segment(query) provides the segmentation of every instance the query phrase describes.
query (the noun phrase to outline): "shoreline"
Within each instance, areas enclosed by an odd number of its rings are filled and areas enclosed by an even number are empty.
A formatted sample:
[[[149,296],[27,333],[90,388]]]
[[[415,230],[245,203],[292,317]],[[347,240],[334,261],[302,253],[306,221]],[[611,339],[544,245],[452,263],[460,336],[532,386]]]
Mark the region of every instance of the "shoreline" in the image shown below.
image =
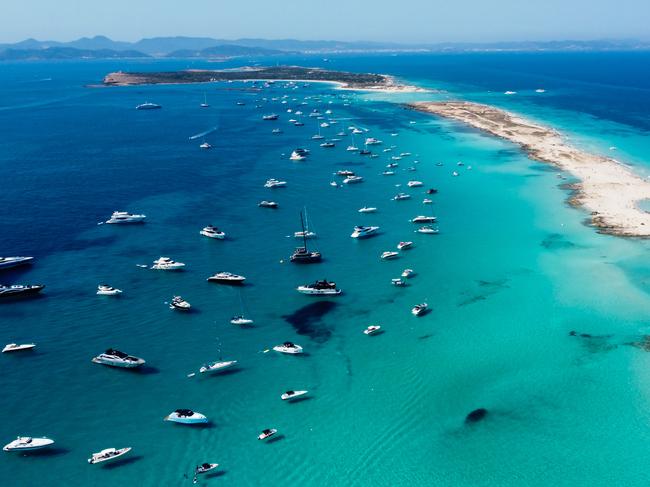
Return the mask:
[[[584,207],[590,212],[589,223],[602,233],[621,236],[650,238],[650,213],[641,209],[637,203],[650,198],[650,182],[637,175],[628,167],[614,159],[582,151],[568,144],[560,133],[552,128],[539,125],[515,114],[490,106],[471,102],[457,101],[440,102],[419,102],[406,104],[407,108],[458,121],[482,131],[514,143],[523,149],[530,159],[550,164],[571,174],[579,181],[570,186],[574,193],[568,200],[571,205]]]

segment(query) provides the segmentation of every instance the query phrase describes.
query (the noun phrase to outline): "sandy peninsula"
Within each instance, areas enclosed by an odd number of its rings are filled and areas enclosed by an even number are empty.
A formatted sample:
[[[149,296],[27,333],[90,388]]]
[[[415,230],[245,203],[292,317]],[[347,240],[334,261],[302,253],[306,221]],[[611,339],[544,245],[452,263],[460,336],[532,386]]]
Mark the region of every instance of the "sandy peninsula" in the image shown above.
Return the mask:
[[[531,159],[551,164],[573,175],[579,182],[570,187],[576,191],[570,199],[570,203],[587,209],[590,213],[590,223],[604,233],[623,236],[650,237],[650,214],[638,207],[638,202],[650,198],[650,182],[638,176],[630,169],[613,159],[585,152],[569,145],[561,134],[554,130],[534,123],[516,115],[493,107],[480,104],[460,101],[448,102],[423,102],[408,104],[409,108],[456,120],[491,134],[508,140],[518,145],[527,152]]]

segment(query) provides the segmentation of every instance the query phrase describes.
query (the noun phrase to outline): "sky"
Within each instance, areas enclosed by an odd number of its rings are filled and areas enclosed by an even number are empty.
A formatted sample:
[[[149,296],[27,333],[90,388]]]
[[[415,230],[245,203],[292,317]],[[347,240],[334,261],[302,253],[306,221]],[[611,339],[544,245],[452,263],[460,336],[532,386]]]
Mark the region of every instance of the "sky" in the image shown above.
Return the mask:
[[[133,41],[146,37],[183,35],[233,39],[247,37],[276,39],[385,41],[409,43],[522,41],[531,40],[575,40],[635,38],[650,40],[650,0],[340,0],[48,0],[0,0],[0,42],[14,42],[29,38],[44,40],[68,41],[84,36],[105,35],[115,40]]]

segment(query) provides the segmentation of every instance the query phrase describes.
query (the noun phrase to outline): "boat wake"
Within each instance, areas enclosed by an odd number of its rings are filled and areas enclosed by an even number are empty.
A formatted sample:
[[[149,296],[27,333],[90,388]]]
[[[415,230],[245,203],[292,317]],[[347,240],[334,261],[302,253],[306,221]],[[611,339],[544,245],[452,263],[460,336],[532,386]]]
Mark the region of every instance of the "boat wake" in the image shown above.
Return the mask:
[[[218,126],[216,126],[209,129],[207,130],[198,134],[193,135],[189,137],[189,140],[194,140],[198,138],[203,137],[218,130]]]

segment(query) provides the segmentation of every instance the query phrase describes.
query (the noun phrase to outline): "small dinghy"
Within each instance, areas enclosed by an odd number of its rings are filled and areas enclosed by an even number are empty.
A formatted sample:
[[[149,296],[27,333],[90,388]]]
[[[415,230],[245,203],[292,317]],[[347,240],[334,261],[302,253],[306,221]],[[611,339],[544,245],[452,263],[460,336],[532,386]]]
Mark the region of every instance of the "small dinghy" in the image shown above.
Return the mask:
[[[287,391],[281,395],[281,399],[285,401],[288,400],[292,400],[299,397],[306,395],[308,392],[307,390],[300,390],[296,391],[292,390],[288,390],[290,391]]]
[[[29,451],[36,450],[48,447],[54,444],[54,440],[44,437],[39,438],[29,437],[17,437],[17,439],[7,444],[3,447],[3,451],[9,452],[14,451]]]
[[[129,447],[125,447],[120,449],[110,448],[105,449],[97,453],[93,453],[90,459],[88,459],[88,463],[95,464],[113,460],[118,458],[128,453],[133,448]]]
[[[11,344],[8,344],[3,348],[2,353],[6,353],[11,352],[29,350],[35,348],[36,344],[32,343],[24,344],[9,343]]]
[[[258,436],[258,440],[264,440],[269,438],[277,433],[277,429],[270,428],[272,429],[267,429],[263,430],[261,434]]]
[[[373,325],[369,326],[362,332],[367,335],[371,335],[377,333],[381,328],[381,326],[377,325]]]

